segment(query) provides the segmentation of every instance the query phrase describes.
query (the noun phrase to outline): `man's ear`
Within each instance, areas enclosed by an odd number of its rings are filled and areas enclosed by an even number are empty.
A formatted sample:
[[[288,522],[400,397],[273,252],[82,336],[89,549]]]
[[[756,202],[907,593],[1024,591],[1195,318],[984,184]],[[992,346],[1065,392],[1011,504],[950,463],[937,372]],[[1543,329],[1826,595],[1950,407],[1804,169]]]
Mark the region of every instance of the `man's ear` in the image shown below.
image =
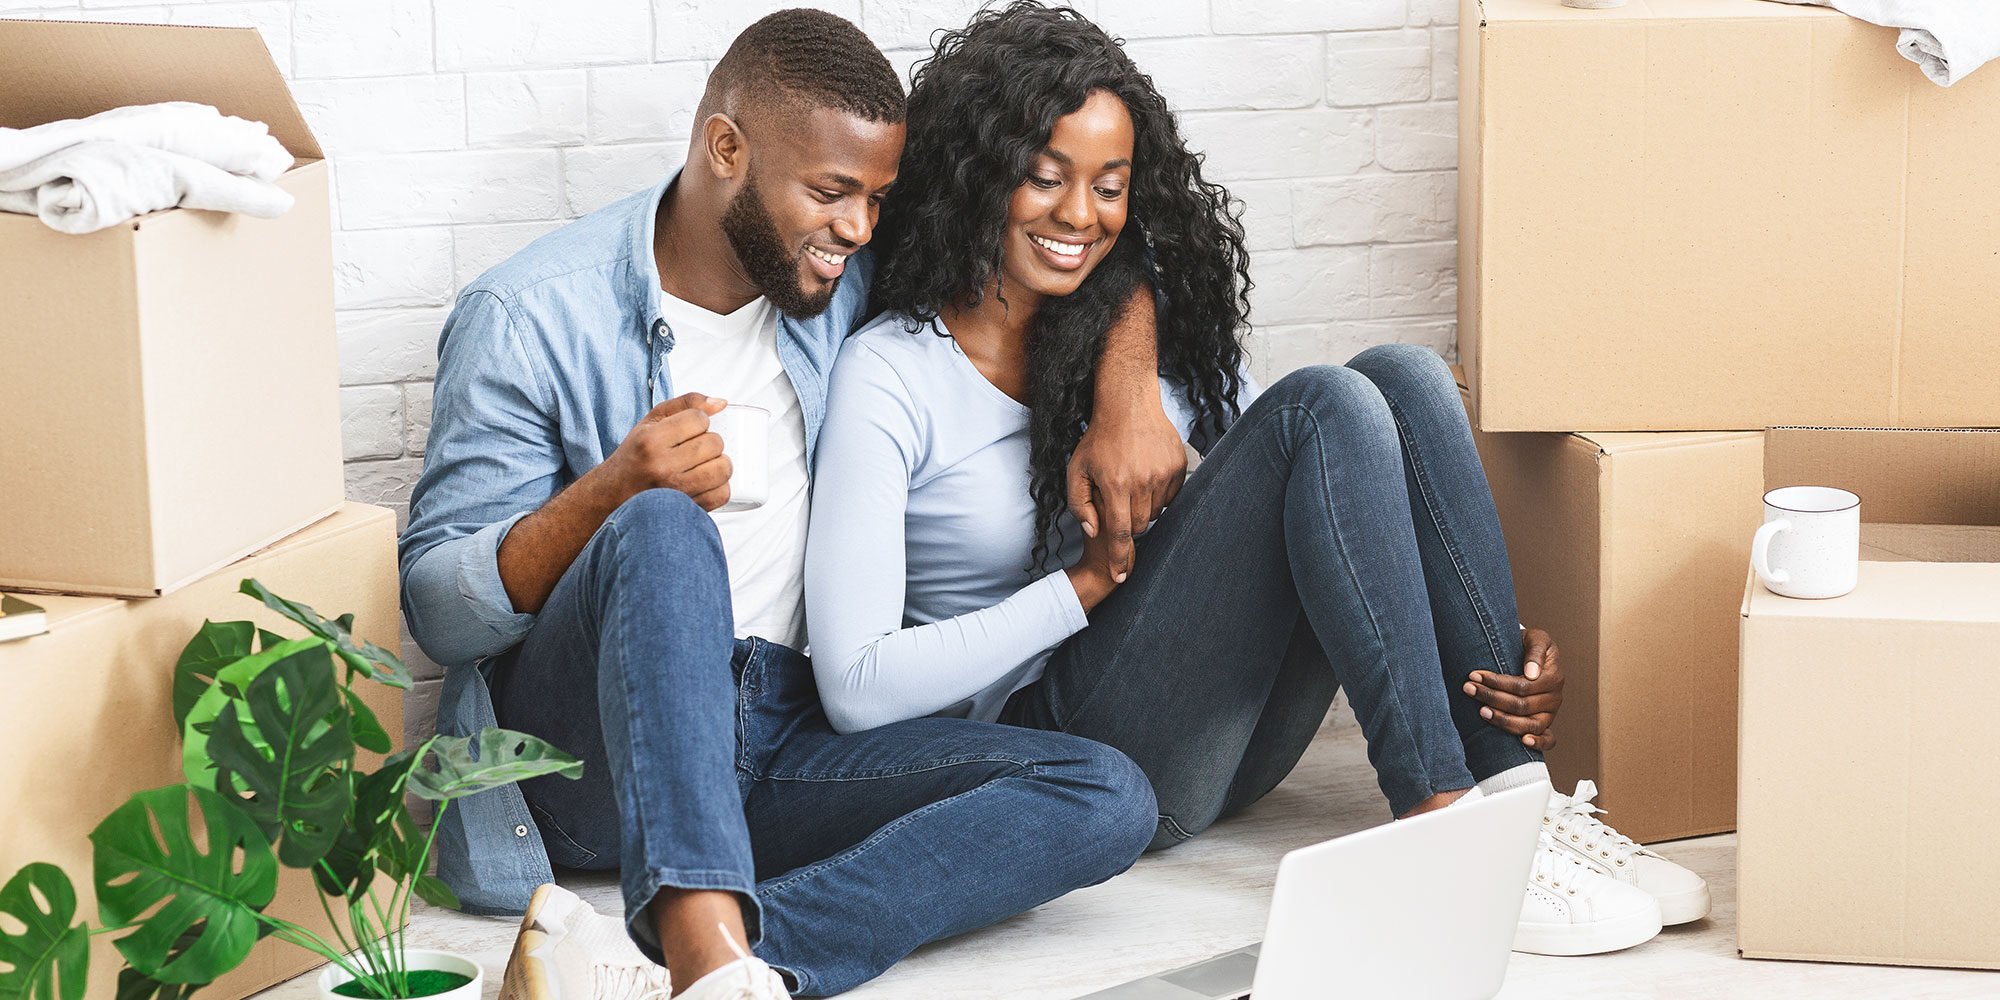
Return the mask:
[[[708,168],[717,179],[728,180],[741,176],[746,171],[748,154],[746,138],[737,124],[726,114],[718,112],[707,117],[702,123],[702,148],[703,158]]]

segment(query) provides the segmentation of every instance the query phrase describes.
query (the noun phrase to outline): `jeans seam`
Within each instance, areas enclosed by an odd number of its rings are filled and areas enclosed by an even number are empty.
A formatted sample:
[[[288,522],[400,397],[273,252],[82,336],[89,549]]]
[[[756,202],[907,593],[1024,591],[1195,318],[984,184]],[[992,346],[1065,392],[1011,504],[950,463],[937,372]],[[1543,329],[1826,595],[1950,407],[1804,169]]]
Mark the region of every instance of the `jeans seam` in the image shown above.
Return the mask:
[[[637,816],[652,815],[645,803],[647,781],[634,780],[627,783],[633,814]],[[637,745],[640,738],[628,719],[623,727],[628,760],[634,762],[652,758]],[[649,824],[638,822],[636,834],[639,840],[640,857],[656,857],[655,846],[649,836]],[[613,552],[622,556],[623,534],[615,516],[604,521],[604,529],[612,532],[614,541]],[[638,700],[631,686],[632,681],[629,669],[620,669],[620,686],[628,704],[636,704]],[[621,613],[610,625],[618,650],[624,650],[625,620]],[[603,649],[600,643],[599,663],[602,670]],[[621,813],[620,823],[625,822]]]
[[[956,795],[934,802],[905,814],[879,829],[859,844],[834,856],[796,870],[780,880],[775,880],[758,888],[758,898],[774,897],[834,866],[856,860],[895,833],[919,819],[950,805],[958,803],[993,787],[998,783],[1020,777],[1038,777],[1044,772],[1040,765],[1031,764],[1022,767],[1014,773],[991,779]]]
[[[1385,394],[1384,398],[1400,430],[1399,437],[1408,456],[1421,498],[1479,622],[1496,672],[1509,675],[1506,658],[1496,635],[1491,612],[1464,561],[1461,547],[1450,530],[1436,503],[1434,488],[1415,435],[1397,403]]]
[[[1103,685],[1096,684],[1072,710],[1064,711],[1064,707],[1056,702],[1056,687],[1044,682],[1041,686],[1048,694],[1052,718],[1058,731],[1069,733],[1071,722],[1083,713],[1096,699]],[[1142,608],[1129,627],[1119,636],[1109,655],[1114,660],[1122,656],[1124,647],[1133,635],[1142,634],[1151,610]],[[1204,491],[1189,517],[1199,517],[1211,501],[1208,492]],[[1164,561],[1174,549],[1170,548],[1162,553],[1148,555],[1149,561],[1156,558]],[[1177,548],[1180,540],[1176,537],[1172,545]],[[1260,419],[1271,420],[1272,415],[1266,415]]]
[[[1341,554],[1340,563],[1366,615],[1378,648],[1386,659],[1388,644],[1382,633],[1379,619],[1368,597],[1368,591],[1354,574],[1354,564],[1344,538],[1340,519],[1334,515],[1334,499],[1323,485],[1330,481],[1330,473],[1325,466],[1326,440],[1317,415],[1308,407],[1293,402],[1280,409],[1297,409],[1310,424],[1315,443],[1314,460],[1320,467],[1318,481],[1322,486],[1321,508],[1325,511],[1331,528],[1330,535]],[[1419,798],[1418,803],[1436,793],[1436,783],[1430,769],[1430,761],[1423,759],[1421,741],[1415,738],[1416,729],[1411,723],[1410,715],[1393,685],[1388,685],[1387,692],[1389,701],[1398,715],[1402,729],[1410,734],[1421,768],[1425,794]],[[1295,457],[1293,467],[1298,464]]]
[[[833,782],[867,780],[921,773],[972,763],[1004,763],[1020,768],[1036,767],[1035,761],[1004,755],[967,755],[891,768],[847,771],[790,772],[786,773],[772,772],[758,776],[761,780],[813,782]]]

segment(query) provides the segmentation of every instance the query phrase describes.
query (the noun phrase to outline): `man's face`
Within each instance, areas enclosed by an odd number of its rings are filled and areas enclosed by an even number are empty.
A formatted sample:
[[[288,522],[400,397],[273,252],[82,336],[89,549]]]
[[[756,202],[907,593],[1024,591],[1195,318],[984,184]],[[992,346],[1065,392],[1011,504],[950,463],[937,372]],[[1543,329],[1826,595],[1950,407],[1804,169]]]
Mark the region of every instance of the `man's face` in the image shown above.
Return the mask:
[[[904,125],[870,121],[837,109],[817,107],[795,121],[763,122],[743,131],[752,149],[743,180],[720,220],[725,234],[747,276],[782,312],[797,317],[813,316],[827,308],[849,256],[871,239],[881,203],[896,174],[905,136]]]

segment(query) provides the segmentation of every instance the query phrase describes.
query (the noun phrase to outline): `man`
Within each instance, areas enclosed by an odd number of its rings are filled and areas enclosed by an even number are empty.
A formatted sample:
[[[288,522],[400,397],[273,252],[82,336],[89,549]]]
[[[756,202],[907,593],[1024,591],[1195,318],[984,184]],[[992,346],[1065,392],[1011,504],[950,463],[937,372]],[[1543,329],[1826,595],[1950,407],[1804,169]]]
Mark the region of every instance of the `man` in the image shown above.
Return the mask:
[[[693,998],[836,993],[869,979],[924,942],[981,926],[1124,871],[1148,842],[1157,819],[1149,785],[1125,757],[1081,738],[957,720],[925,719],[845,737],[827,726],[804,656],[802,566],[811,455],[839,342],[865,319],[871,228],[903,147],[903,92],[889,64],[856,27],[829,13],[790,9],[748,27],[710,74],[684,167],[666,181],[544,237],[463,289],[442,334],[431,437],[401,548],[404,609],[416,641],[447,670],[439,729],[462,734],[494,723],[535,734],[585,759],[581,781],[534,781],[467,799],[446,819],[438,872],[473,913],[528,913],[506,985],[510,997],[662,992],[667,984],[600,928],[579,899],[551,886],[550,865],[620,869],[629,936]],[[1111,335],[1092,424],[1071,474],[1082,515],[1123,543],[1168,500],[1183,471],[1179,440],[1159,407],[1151,317],[1140,310]],[[770,410],[769,499],[753,510],[723,512],[733,469],[708,421],[729,400]]]

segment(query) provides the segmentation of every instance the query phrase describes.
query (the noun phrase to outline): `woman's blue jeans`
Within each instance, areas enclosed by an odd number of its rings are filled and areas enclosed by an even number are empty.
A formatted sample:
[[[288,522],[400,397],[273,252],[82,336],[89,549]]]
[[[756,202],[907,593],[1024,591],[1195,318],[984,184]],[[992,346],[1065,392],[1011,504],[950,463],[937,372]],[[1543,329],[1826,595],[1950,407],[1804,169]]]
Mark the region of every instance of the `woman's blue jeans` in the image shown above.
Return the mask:
[[[1233,424],[1139,545],[1134,572],[1053,655],[1041,680],[1011,698],[1002,721],[1089,737],[1122,750],[1141,765],[1161,808],[1154,848],[1178,843],[1264,796],[1289,773],[1317,731],[1338,686],[1346,688],[1382,790],[1397,815],[1436,793],[1460,788],[1541,755],[1484,720],[1461,686],[1473,670],[1520,674],[1523,649],[1506,546],[1454,380],[1437,354],[1408,344],[1367,349],[1345,366],[1306,367],[1276,382]]]

